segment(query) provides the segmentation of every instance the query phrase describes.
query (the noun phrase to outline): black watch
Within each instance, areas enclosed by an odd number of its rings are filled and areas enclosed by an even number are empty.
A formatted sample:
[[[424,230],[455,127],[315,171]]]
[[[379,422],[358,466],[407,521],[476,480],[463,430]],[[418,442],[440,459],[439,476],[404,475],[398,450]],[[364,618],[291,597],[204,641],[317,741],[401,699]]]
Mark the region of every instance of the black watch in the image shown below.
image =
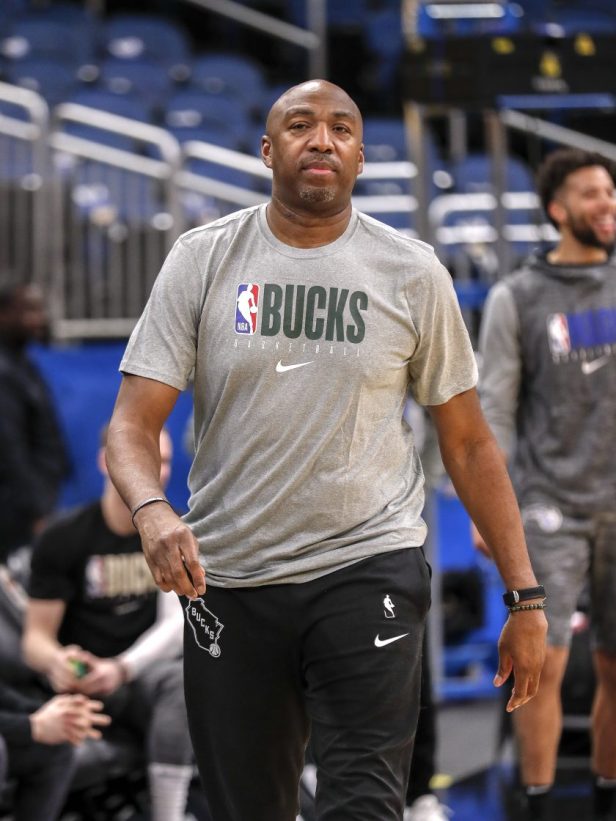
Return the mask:
[[[527,588],[509,591],[503,594],[503,600],[506,606],[514,606],[521,602],[539,598],[546,598],[546,594],[543,585],[539,585],[535,587]]]

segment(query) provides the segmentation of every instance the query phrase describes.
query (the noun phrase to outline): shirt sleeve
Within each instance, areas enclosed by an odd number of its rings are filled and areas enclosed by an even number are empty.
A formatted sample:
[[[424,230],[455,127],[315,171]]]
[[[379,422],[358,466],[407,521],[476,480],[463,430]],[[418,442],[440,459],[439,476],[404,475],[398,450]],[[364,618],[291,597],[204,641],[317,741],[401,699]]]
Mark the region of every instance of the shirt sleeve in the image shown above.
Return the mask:
[[[32,742],[31,729],[29,715],[38,709],[39,704],[33,700],[25,697],[5,684],[0,683],[0,735],[9,743],[22,744]]]
[[[157,617],[154,625],[142,634],[135,643],[119,656],[128,671],[131,680],[149,666],[153,661],[163,659],[178,657],[182,651],[184,622],[181,605],[176,594],[171,592],[167,593],[159,591],[157,602]]]
[[[514,442],[516,416],[521,377],[521,356],[519,334],[519,319],[516,306],[510,289],[505,282],[498,283],[491,289],[485,304],[479,338],[480,370],[480,395],[483,412],[501,448],[507,455],[511,454]]]
[[[419,404],[427,406],[443,404],[456,395],[474,387],[477,382],[477,364],[468,333],[461,312],[450,274],[434,255],[424,280],[420,298],[410,298],[411,315],[418,341],[409,363],[412,396]]]
[[[41,535],[34,545],[32,553],[30,575],[28,585],[29,596],[36,599],[70,601],[74,595],[74,585],[71,572],[72,540],[60,522],[47,528]]]
[[[195,362],[198,330],[204,295],[204,282],[192,250],[184,240],[180,237],[169,254],[156,280],[146,307],[129,340],[120,368],[124,372],[160,381],[182,391],[188,386]]]

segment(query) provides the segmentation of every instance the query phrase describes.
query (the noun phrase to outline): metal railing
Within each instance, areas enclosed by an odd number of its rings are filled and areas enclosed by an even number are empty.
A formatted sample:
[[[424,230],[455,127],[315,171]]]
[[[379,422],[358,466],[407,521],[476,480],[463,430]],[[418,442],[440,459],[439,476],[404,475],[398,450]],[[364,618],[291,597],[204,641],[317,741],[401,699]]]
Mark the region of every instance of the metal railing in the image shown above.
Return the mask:
[[[181,152],[177,141],[163,129],[105,112],[73,104],[62,104],[55,109],[52,128],[47,141],[54,169],[56,199],[52,212],[56,237],[52,257],[53,275],[51,285],[54,304],[59,307],[55,331],[61,336],[126,335],[143,308],[144,294],[149,292],[161,260],[185,225],[174,178],[181,165]]]
[[[445,259],[450,259],[453,251],[460,248],[468,259],[472,257],[473,249],[479,250],[491,246],[495,246],[498,239],[498,231],[494,218],[498,204],[497,198],[492,192],[440,195],[431,202],[428,209],[428,217],[437,252]],[[556,240],[558,236],[553,226],[544,220],[538,196],[533,192],[505,192],[502,196],[502,204],[505,214],[505,221],[502,227],[503,238],[511,245],[527,245]],[[515,214],[521,215],[522,219],[516,219]],[[456,267],[459,276],[461,271]]]
[[[0,270],[4,272],[4,277],[18,280],[31,279],[42,283],[45,266],[44,252],[48,245],[49,232],[48,217],[49,208],[48,161],[46,142],[48,132],[49,110],[43,99],[34,92],[0,82]]]

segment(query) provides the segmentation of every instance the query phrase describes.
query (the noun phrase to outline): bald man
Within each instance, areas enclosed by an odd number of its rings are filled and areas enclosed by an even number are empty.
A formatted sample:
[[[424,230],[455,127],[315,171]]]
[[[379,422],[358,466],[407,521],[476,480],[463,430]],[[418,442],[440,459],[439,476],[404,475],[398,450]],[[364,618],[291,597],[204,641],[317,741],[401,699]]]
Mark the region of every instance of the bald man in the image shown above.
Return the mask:
[[[421,645],[430,597],[429,570],[421,548],[425,538],[422,472],[403,410],[408,392],[432,410],[445,463],[476,522],[490,537],[504,581],[511,590],[535,585],[513,496],[500,453],[481,416],[475,392],[475,360],[449,277],[429,246],[403,236],[352,208],[350,192],[363,166],[362,119],[356,104],[338,86],[316,79],[287,90],[271,108],[262,142],[262,159],[274,175],[270,202],[246,209],[182,235],[167,258],[121,364],[123,378],[110,429],[107,459],[113,480],[132,512],[152,574],[161,589],[181,595],[185,616],[185,689],[193,744],[215,821],[294,821],[298,808],[298,787],[308,735],[318,774],[316,813],[319,821],[380,821],[401,819],[418,710]],[[181,521],[166,502],[158,478],[158,433],[194,371],[195,456],[190,478],[190,510]],[[546,624],[540,607],[512,614],[501,635],[499,684],[515,669],[516,688],[510,710],[534,695],[543,658]],[[249,319],[237,306],[251,302]]]

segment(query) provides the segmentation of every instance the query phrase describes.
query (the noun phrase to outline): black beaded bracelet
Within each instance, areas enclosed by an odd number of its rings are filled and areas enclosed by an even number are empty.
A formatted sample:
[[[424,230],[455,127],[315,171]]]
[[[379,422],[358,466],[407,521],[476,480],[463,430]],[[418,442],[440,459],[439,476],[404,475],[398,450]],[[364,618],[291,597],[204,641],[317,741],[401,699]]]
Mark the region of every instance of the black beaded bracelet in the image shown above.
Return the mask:
[[[538,610],[542,610],[546,608],[545,602],[536,602],[536,603],[517,605],[510,606],[506,609],[511,613],[523,611]]]

